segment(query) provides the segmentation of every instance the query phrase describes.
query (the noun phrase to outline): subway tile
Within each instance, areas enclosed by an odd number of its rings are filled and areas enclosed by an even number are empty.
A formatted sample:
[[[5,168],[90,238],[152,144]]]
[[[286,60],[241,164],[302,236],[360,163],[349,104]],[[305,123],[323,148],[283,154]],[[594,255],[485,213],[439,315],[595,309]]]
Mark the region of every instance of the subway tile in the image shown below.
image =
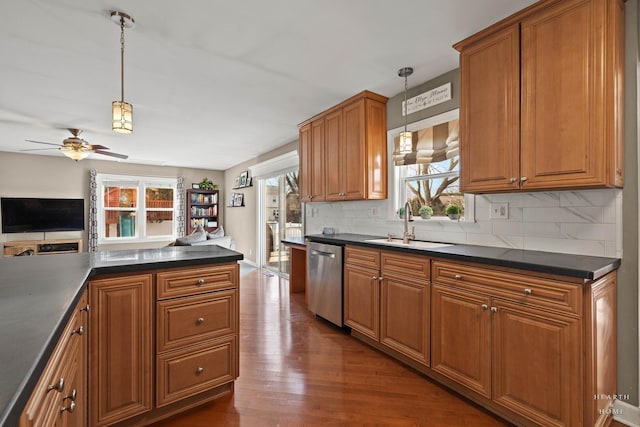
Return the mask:
[[[616,228],[615,224],[587,224],[567,223],[563,223],[560,226],[561,232],[561,236],[563,239],[586,240],[616,241]]]
[[[530,222],[526,223],[522,222],[501,222],[495,221],[493,224],[493,234],[500,235],[531,236],[557,238],[561,237],[561,228],[559,223],[551,222],[547,223],[543,222]]]
[[[523,221],[530,222],[562,222],[591,223],[603,223],[603,208],[599,207],[559,207],[555,208],[541,207],[529,207],[523,209]]]
[[[614,205],[619,192],[615,189],[597,189],[595,190],[586,190],[566,191],[560,192],[560,206],[607,206]]]
[[[491,234],[483,234],[467,233],[467,244],[486,246],[522,249],[523,245],[523,238],[519,236],[507,236],[505,235],[499,236]]]
[[[524,237],[524,249],[529,250],[534,250],[561,253],[595,256],[604,256],[605,245],[603,241],[587,240],[559,239],[554,239],[534,237]]]

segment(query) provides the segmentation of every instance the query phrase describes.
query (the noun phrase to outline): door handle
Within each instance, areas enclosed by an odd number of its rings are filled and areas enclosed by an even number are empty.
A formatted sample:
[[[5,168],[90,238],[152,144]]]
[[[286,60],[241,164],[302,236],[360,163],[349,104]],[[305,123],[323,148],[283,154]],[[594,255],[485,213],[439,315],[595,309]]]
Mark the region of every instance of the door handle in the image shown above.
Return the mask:
[[[324,251],[312,250],[311,253],[313,255],[323,256],[333,258],[335,258],[336,254],[334,253],[326,252]]]

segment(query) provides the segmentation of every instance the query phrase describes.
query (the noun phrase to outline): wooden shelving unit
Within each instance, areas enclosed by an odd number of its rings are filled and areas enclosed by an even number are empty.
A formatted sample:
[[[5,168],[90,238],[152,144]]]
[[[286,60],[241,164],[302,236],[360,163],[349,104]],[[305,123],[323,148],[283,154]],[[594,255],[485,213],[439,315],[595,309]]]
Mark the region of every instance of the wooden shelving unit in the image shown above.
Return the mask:
[[[186,217],[187,235],[191,234],[197,227],[198,225],[202,225],[205,230],[209,232],[215,231],[221,225],[219,207],[219,190],[188,189],[186,197]]]
[[[6,258],[23,254],[26,255],[40,255],[66,253],[75,253],[82,252],[82,240],[78,239],[70,239],[66,240],[42,240],[20,241],[14,241],[4,242],[3,254]]]

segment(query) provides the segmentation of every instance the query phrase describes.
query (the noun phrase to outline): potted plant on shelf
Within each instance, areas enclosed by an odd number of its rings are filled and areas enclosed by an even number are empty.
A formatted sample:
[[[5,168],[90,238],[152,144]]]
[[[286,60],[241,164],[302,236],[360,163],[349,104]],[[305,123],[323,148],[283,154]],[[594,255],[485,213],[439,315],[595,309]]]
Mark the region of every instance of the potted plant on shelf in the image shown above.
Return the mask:
[[[418,212],[420,216],[424,219],[429,219],[433,213],[433,209],[429,206],[425,206],[427,205],[420,207]]]
[[[217,184],[213,184],[213,182],[206,177],[202,179],[202,180],[199,184],[199,188],[205,190],[213,190],[217,188],[218,187]]]
[[[397,213],[400,219],[403,219],[404,217],[405,211],[404,207],[402,207],[398,209]]]
[[[446,211],[447,216],[452,220],[458,220],[461,212],[461,210],[459,206],[452,204],[447,207],[445,213]]]

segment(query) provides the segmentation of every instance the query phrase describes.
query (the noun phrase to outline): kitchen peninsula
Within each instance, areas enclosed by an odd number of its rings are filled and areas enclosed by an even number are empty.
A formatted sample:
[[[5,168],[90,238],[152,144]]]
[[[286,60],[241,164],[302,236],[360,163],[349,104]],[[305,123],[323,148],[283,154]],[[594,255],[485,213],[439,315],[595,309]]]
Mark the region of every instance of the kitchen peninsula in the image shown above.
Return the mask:
[[[192,406],[233,390],[233,382],[238,374],[238,344],[237,340],[239,268],[237,262],[244,257],[240,253],[216,246],[185,247],[5,258],[0,260],[0,409],[0,426],[9,426],[37,424],[35,418],[47,416],[41,407],[26,415],[43,382],[42,403],[60,416],[81,415],[69,425],[112,425],[120,421],[119,414],[144,424],[155,417],[180,412],[181,404]],[[82,355],[82,349],[88,349],[88,379],[65,387],[63,379],[54,376],[50,360],[58,356],[60,343],[65,340],[71,341],[70,348]],[[125,378],[122,372],[110,372],[119,362],[108,354],[97,355],[94,351],[113,352],[111,347],[129,339],[133,348],[119,348],[131,383],[129,394],[119,399],[135,398],[136,402],[110,402],[118,392],[110,382]],[[174,373],[186,375],[190,363],[199,366],[190,379],[181,382],[176,390],[166,377]],[[107,322],[118,322],[118,334],[109,334]],[[75,318],[86,317],[84,325],[72,325]],[[94,398],[102,392],[111,394],[98,401]],[[185,313],[197,316],[193,323],[185,318]],[[90,393],[81,395],[82,384]],[[80,368],[74,375],[81,377],[84,369]],[[82,337],[78,344],[73,342],[74,337]],[[169,324],[169,319],[177,319],[177,324]],[[219,366],[224,366],[225,372],[219,372]],[[135,356],[133,361],[126,361],[131,355]],[[82,363],[79,356],[72,360]],[[89,423],[83,419],[88,414]]]

